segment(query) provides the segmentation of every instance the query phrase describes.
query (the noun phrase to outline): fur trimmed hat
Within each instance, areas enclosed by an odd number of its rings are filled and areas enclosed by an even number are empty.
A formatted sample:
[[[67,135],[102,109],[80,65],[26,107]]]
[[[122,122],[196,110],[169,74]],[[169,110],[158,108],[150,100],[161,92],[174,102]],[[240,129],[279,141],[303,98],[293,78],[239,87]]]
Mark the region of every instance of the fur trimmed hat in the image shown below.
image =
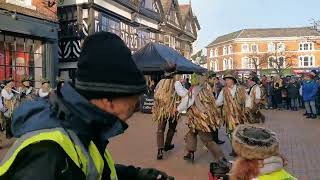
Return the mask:
[[[238,155],[243,158],[251,160],[256,159],[265,159],[269,157],[278,155],[279,153],[279,141],[276,137],[275,133],[271,131],[268,129],[251,125],[239,125],[235,130],[233,133],[232,145],[237,155]]]

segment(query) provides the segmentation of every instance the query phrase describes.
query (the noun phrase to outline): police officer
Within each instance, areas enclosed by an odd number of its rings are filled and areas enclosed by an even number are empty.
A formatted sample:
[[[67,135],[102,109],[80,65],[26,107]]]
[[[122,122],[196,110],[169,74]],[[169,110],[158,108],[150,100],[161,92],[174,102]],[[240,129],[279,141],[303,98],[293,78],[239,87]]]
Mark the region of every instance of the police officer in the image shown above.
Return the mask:
[[[49,100],[27,101],[16,109],[13,119],[12,131],[17,140],[7,153],[0,165],[0,179],[7,179],[32,180],[37,179],[54,180],[86,180],[111,180],[174,179],[155,169],[146,169],[136,168],[132,166],[116,165],[107,149],[108,139],[123,133],[128,126],[125,122],[132,116],[140,94],[146,90],[146,84],[143,76],[136,66],[131,56],[131,51],[117,35],[106,32],[100,32],[86,38],[79,58],[75,86],[67,83],[62,87],[61,94],[51,93]],[[122,148],[128,148],[125,143]]]

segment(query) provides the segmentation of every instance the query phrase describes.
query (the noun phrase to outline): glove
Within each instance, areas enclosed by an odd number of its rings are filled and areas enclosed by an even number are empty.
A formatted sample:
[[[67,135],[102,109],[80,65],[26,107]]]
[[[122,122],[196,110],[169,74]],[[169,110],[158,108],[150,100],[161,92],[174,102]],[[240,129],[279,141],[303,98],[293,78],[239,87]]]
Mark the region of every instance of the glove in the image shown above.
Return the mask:
[[[138,179],[143,180],[174,180],[174,177],[169,176],[165,173],[156,169],[150,168],[144,168],[146,169],[141,169],[138,174]]]

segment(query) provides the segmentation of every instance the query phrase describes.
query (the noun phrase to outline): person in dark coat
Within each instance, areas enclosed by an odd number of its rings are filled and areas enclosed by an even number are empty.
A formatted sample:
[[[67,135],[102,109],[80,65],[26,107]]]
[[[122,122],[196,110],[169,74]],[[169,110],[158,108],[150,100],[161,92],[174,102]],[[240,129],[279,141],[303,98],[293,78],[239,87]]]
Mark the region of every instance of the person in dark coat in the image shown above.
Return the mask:
[[[307,118],[310,118],[315,119],[317,116],[316,104],[315,103],[316,97],[318,90],[319,87],[315,80],[312,78],[314,78],[314,74],[310,73],[306,73],[304,79],[305,79],[302,85],[302,94],[305,106],[307,113]]]
[[[189,78],[186,78],[184,83],[184,87],[188,90],[190,89],[191,85]]]
[[[149,168],[145,169],[132,166],[116,165],[107,149],[108,139],[123,133],[128,127],[126,122],[132,115],[140,96],[146,89],[146,81],[132,59],[130,50],[117,35],[106,32],[100,32],[86,37],[79,59],[75,85],[65,83],[61,90],[61,94],[51,93],[48,100],[42,99],[35,101],[28,101],[18,107],[13,116],[12,132],[17,139],[0,164],[0,179],[21,180],[95,180],[99,179],[106,180],[138,180],[175,179],[158,170]],[[130,149],[129,144],[123,144],[123,149]]]
[[[292,78],[289,83],[287,87],[288,97],[290,99],[291,103],[291,110],[296,111],[298,111],[299,103],[299,92],[300,86],[296,81],[294,78]]]
[[[282,102],[282,80],[278,78],[276,78],[274,79],[272,95],[273,108],[276,109],[278,108],[280,110]]]

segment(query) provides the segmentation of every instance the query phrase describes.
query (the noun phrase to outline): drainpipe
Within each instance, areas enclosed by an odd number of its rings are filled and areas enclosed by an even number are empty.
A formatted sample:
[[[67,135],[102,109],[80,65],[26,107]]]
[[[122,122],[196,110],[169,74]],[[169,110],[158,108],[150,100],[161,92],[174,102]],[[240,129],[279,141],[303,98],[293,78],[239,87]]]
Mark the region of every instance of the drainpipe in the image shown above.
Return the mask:
[[[95,23],[94,10],[93,6],[94,4],[94,0],[88,0],[89,7],[88,8],[88,35],[90,35],[94,33],[95,31]]]

